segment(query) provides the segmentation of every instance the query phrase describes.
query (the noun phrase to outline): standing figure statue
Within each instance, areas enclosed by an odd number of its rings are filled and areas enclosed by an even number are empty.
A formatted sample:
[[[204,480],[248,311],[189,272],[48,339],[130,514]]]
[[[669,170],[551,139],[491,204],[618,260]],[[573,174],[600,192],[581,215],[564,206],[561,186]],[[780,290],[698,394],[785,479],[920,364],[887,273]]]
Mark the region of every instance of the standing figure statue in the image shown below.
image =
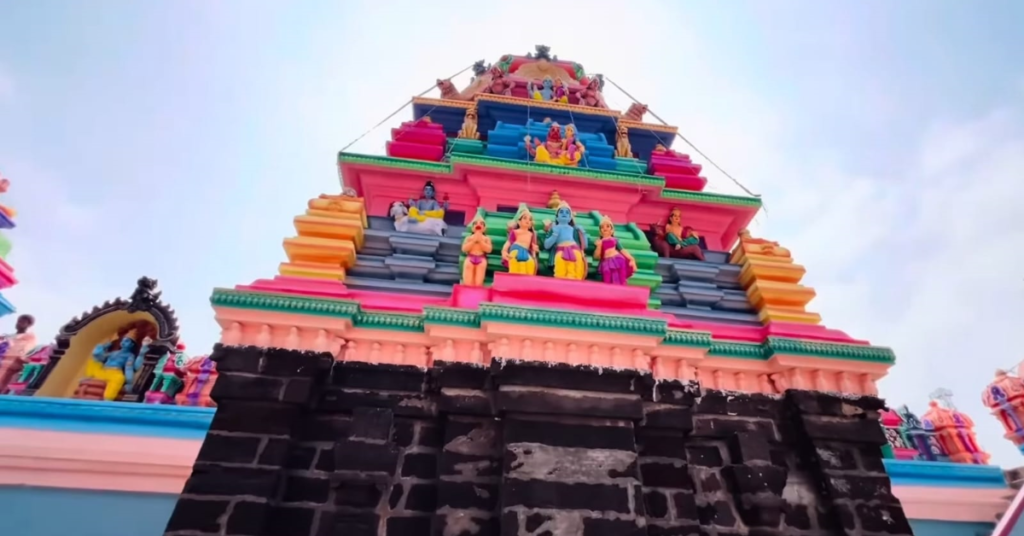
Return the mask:
[[[510,225],[508,237],[502,249],[502,263],[508,267],[509,273],[529,275],[535,275],[537,271],[537,259],[538,247],[532,214],[524,204],[519,209]]]
[[[564,104],[568,104],[568,89],[561,78],[555,78],[554,81],[553,91],[551,100]]]
[[[483,218],[478,214],[470,224],[472,233],[463,240],[462,251],[467,255],[463,265],[462,280],[462,285],[479,287],[483,286],[487,268],[487,254],[491,253],[493,246],[490,237],[486,236],[486,224]]]
[[[156,364],[154,378],[149,390],[145,393],[145,402],[157,404],[172,404],[175,397],[183,386],[184,368],[188,358],[185,352],[186,346],[182,343],[178,343],[174,351],[166,353]],[[144,354],[140,353],[140,357]]]
[[[105,382],[103,394],[103,399],[111,401],[116,399],[125,385],[130,385],[134,378],[135,371],[136,351],[138,344],[132,337],[126,335],[119,342],[115,340],[97,345],[93,351],[91,358],[87,363],[85,379],[93,379]]]
[[[544,222],[545,233],[544,248],[549,251],[555,278],[584,280],[587,273],[587,262],[584,252],[588,245],[588,238],[584,230],[575,224],[571,207],[563,200],[557,209],[554,224],[549,220]]]
[[[0,393],[4,392],[10,382],[20,375],[25,364],[30,350],[34,349],[37,345],[36,336],[30,331],[34,323],[34,317],[25,314],[17,317],[14,334],[0,335]]]
[[[605,283],[621,285],[625,285],[629,278],[637,269],[636,262],[632,255],[622,247],[619,241],[614,235],[614,228],[612,220],[605,215],[600,222],[600,238],[595,245],[594,258],[599,261],[599,271]]]
[[[554,83],[552,77],[545,77],[542,81],[540,86],[535,85],[532,81],[528,81],[527,86],[528,92],[533,100],[548,101],[553,100],[554,94]]]

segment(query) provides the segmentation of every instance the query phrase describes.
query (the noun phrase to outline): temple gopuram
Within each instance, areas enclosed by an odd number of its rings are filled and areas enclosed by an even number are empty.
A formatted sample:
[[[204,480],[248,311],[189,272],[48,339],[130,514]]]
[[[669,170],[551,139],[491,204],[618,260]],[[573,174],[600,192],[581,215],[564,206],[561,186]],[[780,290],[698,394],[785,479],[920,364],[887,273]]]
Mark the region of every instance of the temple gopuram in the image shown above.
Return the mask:
[[[284,261],[262,279],[212,291],[211,303],[222,337],[208,357],[189,358],[179,341],[177,321],[150,278],[142,278],[129,298],[109,302],[68,323],[41,355],[23,364],[0,398],[0,439],[0,448],[0,499],[16,513],[4,521],[27,535],[64,534],[199,536],[974,536],[991,533],[1014,491],[975,439],[972,421],[939,392],[920,418],[905,406],[892,411],[878,396],[876,384],[896,362],[892,351],[826,325],[808,305],[815,296],[794,251],[746,230],[762,206],[760,197],[707,193],[703,167],[675,143],[679,129],[656,121],[642,102],[614,111],[605,103],[605,78],[538,45],[533,52],[475,64],[468,87],[437,79],[440,98],[413,97],[409,119],[392,127],[385,155],[338,154],[339,189],[312,197],[294,219],[295,234],[283,239]],[[84,510],[88,518],[39,515],[42,509]],[[1022,388],[992,403],[1008,409]]]

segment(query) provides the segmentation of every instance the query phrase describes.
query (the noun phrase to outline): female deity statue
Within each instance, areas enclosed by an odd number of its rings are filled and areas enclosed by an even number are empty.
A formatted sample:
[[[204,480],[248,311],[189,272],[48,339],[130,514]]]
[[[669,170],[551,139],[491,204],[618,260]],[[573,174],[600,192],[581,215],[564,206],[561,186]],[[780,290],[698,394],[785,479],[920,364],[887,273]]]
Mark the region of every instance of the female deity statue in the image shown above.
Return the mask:
[[[502,262],[509,268],[509,273],[531,275],[535,275],[537,271],[537,258],[538,248],[532,213],[523,205],[518,211],[510,225],[510,231],[507,239],[502,249]]]
[[[561,78],[555,78],[554,81],[553,91],[551,100],[568,105],[568,90]]]
[[[487,268],[487,262],[486,255],[490,253],[493,248],[491,239],[486,234],[486,224],[482,217],[478,214],[471,223],[472,233],[463,240],[462,251],[467,255],[463,265],[462,284],[468,286],[483,286]]]
[[[560,159],[562,165],[573,167],[577,165],[582,157],[584,150],[584,146],[578,141],[576,128],[574,124],[568,124],[565,128],[565,136],[562,143],[563,147]]]
[[[584,252],[588,244],[588,239],[584,230],[575,225],[571,208],[564,200],[557,209],[554,224],[549,220],[544,222],[545,233],[544,248],[549,251],[554,271],[554,277],[559,278],[584,280],[587,274],[587,262]]]
[[[599,261],[599,270],[605,283],[621,285],[625,285],[629,278],[637,269],[635,260],[631,254],[623,248],[614,234],[614,227],[611,219],[606,216],[600,222],[600,238],[595,245],[594,258]]]
[[[681,210],[676,207],[670,210],[668,221],[664,226],[664,237],[657,236],[654,245],[660,256],[667,258],[675,258],[705,260],[703,252],[700,246],[700,240],[698,234],[690,227],[681,225]]]
[[[524,138],[526,148],[530,156],[534,156],[534,162],[554,165],[573,166],[577,165],[581,158],[584,150],[583,146],[576,137],[576,130],[574,125],[567,125],[566,130],[566,135],[563,139],[561,127],[556,123],[551,123],[547,135],[547,139],[543,142],[528,135]]]
[[[409,199],[409,218],[421,223],[425,221],[429,218],[443,220],[445,212],[448,208],[448,200],[444,201],[443,205],[438,203],[435,198],[435,188],[432,181],[427,180],[423,189],[422,197],[418,200]]]

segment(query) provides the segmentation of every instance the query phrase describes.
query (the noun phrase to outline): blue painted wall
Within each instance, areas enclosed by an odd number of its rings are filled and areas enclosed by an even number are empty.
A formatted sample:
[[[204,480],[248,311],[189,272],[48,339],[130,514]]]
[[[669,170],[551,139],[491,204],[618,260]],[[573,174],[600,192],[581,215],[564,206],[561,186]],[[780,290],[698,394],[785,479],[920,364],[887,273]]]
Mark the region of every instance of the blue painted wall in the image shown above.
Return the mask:
[[[994,523],[975,523],[959,522],[924,520],[910,520],[915,536],[989,536],[995,527]]]
[[[13,536],[46,536],[65,535],[88,536],[157,536],[163,533],[177,499],[177,495],[94,491],[16,486],[0,486],[0,502],[3,512],[4,533]]]

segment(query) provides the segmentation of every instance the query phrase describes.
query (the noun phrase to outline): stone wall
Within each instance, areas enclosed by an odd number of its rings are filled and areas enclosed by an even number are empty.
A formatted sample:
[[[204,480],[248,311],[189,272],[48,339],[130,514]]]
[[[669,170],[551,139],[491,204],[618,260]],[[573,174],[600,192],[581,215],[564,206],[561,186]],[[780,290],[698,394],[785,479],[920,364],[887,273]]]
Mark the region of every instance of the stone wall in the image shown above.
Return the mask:
[[[328,355],[245,347],[217,347],[214,354],[221,375],[212,395],[219,407],[192,473],[167,527],[167,536],[545,536],[910,535],[911,529],[885,475],[880,447],[886,442],[877,421],[882,402],[874,397],[846,398],[792,390],[782,397],[709,391],[701,394],[696,385],[655,381],[638,373],[544,364],[496,361],[490,368],[436,362],[432,369],[337,362]]]

